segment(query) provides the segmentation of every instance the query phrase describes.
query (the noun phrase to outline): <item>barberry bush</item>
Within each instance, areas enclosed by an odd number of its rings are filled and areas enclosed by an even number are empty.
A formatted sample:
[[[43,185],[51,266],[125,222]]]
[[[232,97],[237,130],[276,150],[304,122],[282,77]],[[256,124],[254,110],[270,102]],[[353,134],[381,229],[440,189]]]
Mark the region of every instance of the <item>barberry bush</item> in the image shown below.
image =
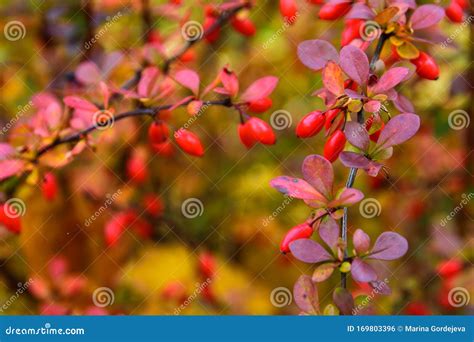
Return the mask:
[[[454,0],[447,4],[407,1],[250,1],[111,1],[84,1],[76,6],[59,3],[2,7],[9,13],[4,24],[5,52],[2,96],[5,100],[0,161],[3,278],[6,296],[22,283],[19,302],[30,311],[47,314],[226,313],[266,313],[341,314],[394,313],[425,314],[466,309],[472,288],[472,212],[468,208],[472,196],[472,112],[461,110],[468,105],[467,91],[472,89],[463,41],[469,34],[472,14],[467,1]],[[450,197],[441,207],[428,199],[437,193]],[[465,144],[450,145],[460,132],[466,132]],[[422,296],[429,283],[438,283],[429,295]],[[287,196],[278,199],[271,187]]]

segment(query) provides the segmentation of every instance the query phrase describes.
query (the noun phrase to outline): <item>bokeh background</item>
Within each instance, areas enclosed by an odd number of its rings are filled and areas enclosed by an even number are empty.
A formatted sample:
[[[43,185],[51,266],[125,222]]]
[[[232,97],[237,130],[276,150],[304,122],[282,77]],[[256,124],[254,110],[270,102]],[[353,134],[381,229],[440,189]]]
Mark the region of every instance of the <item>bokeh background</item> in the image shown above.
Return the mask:
[[[296,24],[290,27],[283,24],[276,1],[259,1],[249,15],[257,27],[257,34],[250,38],[239,35],[227,23],[215,44],[200,43],[195,46],[196,59],[186,65],[198,71],[204,84],[209,84],[226,63],[238,74],[241,85],[247,85],[260,76],[276,75],[281,80],[272,96],[273,108],[261,116],[268,121],[274,111],[283,110],[290,114],[291,124],[277,131],[278,142],[273,146],[257,146],[248,151],[239,141],[237,134],[238,115],[228,108],[210,108],[192,124],[191,129],[202,138],[206,151],[204,158],[193,158],[179,152],[172,158],[157,157],[149,149],[146,136],[149,119],[129,119],[116,123],[113,134],[96,148],[89,148],[69,165],[55,171],[61,190],[54,202],[45,202],[37,185],[22,184],[15,187],[15,195],[26,202],[22,233],[16,237],[3,230],[0,242],[0,303],[8,303],[2,314],[66,313],[71,314],[295,314],[299,312],[291,297],[292,286],[300,274],[311,274],[311,267],[279,253],[279,242],[289,228],[304,221],[309,216],[309,208],[299,201],[287,200],[268,185],[271,178],[284,174],[300,177],[300,165],[307,154],[322,153],[324,136],[303,140],[295,138],[294,127],[303,115],[322,106],[321,101],[310,94],[321,86],[320,75],[305,68],[295,56],[298,43],[307,39],[327,39],[338,45],[343,22],[324,22],[316,19],[316,7],[300,1],[301,8]],[[372,314],[472,314],[473,274],[473,228],[474,122],[454,130],[447,120],[451,112],[461,110],[473,119],[473,44],[472,22],[462,27],[443,20],[442,28],[456,43],[451,47],[427,47],[440,64],[441,76],[436,82],[414,79],[401,87],[401,92],[412,100],[422,120],[422,129],[414,138],[397,149],[388,164],[390,178],[371,178],[360,172],[354,185],[376,202],[376,214],[363,216],[357,204],[349,210],[349,232],[362,227],[373,239],[383,231],[392,229],[406,237],[411,245],[408,254],[399,261],[377,266],[394,292],[389,296],[376,295],[369,299]],[[11,42],[0,33],[0,119],[3,126],[20,112],[21,119],[35,111],[29,104],[34,93],[48,90],[60,98],[68,93],[71,74],[80,62],[91,60],[99,64],[112,52],[121,51],[125,58],[111,73],[110,80],[118,86],[140,67],[139,49],[142,45],[142,1],[71,1],[5,1],[0,6],[2,28],[14,19],[26,27],[24,38]],[[128,231],[115,246],[109,247],[104,242],[104,226],[121,210],[140,207],[140,198],[151,193],[159,195],[165,207],[162,217],[155,220],[143,215],[153,226],[153,238],[144,239]],[[138,187],[127,179],[124,162],[134,153],[146,155],[150,178]],[[155,30],[165,37],[179,32],[178,25],[159,7],[168,1],[150,1],[149,10]],[[463,305],[455,308],[448,300],[448,292],[455,287],[464,288],[470,299]],[[93,49],[83,50],[84,43],[119,11],[123,15],[106,28]],[[331,280],[318,287],[323,306],[331,303],[331,290],[338,284],[339,276],[333,275]],[[462,268],[454,277],[444,278],[438,273],[440,263],[455,260]],[[108,197],[119,192],[119,197],[91,225],[83,223],[100,208]],[[197,1],[183,1],[182,11],[189,11],[190,17],[202,21],[202,9]],[[199,215],[190,218],[183,215],[182,206],[187,199],[197,199]],[[190,118],[184,109],[176,109],[172,121],[177,127]],[[201,260],[215,265],[215,273],[207,286]],[[337,161],[335,165],[337,184],[344,184],[348,171]],[[350,281],[349,286],[354,294],[372,294],[370,289]],[[178,39],[170,39],[167,44],[171,50],[183,42]]]

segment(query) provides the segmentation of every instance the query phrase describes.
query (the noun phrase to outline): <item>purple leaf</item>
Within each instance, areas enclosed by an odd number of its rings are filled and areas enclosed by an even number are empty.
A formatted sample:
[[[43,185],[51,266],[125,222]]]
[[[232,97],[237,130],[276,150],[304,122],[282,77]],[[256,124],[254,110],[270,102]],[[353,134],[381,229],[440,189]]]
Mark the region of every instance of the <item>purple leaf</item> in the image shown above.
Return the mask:
[[[298,307],[303,311],[307,313],[319,313],[319,302],[317,289],[311,280],[311,277],[307,275],[301,275],[295,283],[293,291],[294,299]]]
[[[426,4],[428,5],[422,5],[417,8],[413,13],[410,19],[411,25],[413,29],[417,30],[426,28],[434,25],[441,21],[445,15],[444,10],[440,7],[436,5]]]
[[[393,101],[393,103],[397,109],[398,110],[401,112],[414,112],[414,107],[412,103],[404,96],[400,94],[398,94],[398,95]]]
[[[319,192],[323,194],[326,198],[330,198],[331,196],[333,184],[333,169],[332,165],[328,160],[321,156],[317,155],[309,155],[304,159],[302,167],[302,173],[306,181],[310,184]]]
[[[347,46],[343,47],[340,53],[340,64],[343,70],[349,77],[360,85],[362,85],[366,83],[369,76],[369,63],[367,55],[360,49],[352,45]]]
[[[369,19],[373,19],[375,15],[373,11],[367,6],[364,4],[360,3],[356,3],[354,4],[353,4],[351,9],[347,15],[346,14],[345,19],[365,19],[365,20]]]
[[[337,62],[339,61],[339,55],[337,51],[332,44],[326,41],[322,40],[307,40],[309,41],[304,41],[298,45],[298,49],[297,53],[300,60],[304,65],[311,69],[315,70],[319,70],[323,68],[330,60]]]
[[[102,77],[99,69],[95,63],[88,61],[81,63],[77,68],[75,72],[75,76],[78,81],[85,85],[95,84],[96,83],[100,82]]]
[[[362,255],[369,251],[370,245],[370,238],[362,229],[358,229],[354,232],[353,237],[353,244],[356,251],[358,255]]]
[[[250,102],[264,98],[269,96],[274,90],[278,83],[278,78],[273,76],[266,76],[255,81],[248,87],[240,97],[241,101],[246,102]]]
[[[331,249],[335,248],[339,238],[339,233],[340,231],[338,223],[331,217],[330,216],[320,224],[319,230],[319,234],[321,238]]]
[[[292,178],[285,176],[281,176],[271,180],[270,185],[279,191],[292,197],[300,199],[311,200],[324,200],[324,197],[318,192],[309,184],[305,181],[301,179],[297,178]]]
[[[377,275],[375,271],[372,266],[363,261],[359,258],[355,258],[352,263],[351,266],[351,273],[354,279],[355,280],[361,282],[367,282],[374,281],[377,279]]]
[[[383,232],[377,239],[371,253],[370,258],[374,259],[387,260],[393,260],[397,259],[401,257],[407,252],[408,248],[408,243],[406,239],[400,235],[396,233],[392,232]]]
[[[354,307],[354,301],[352,296],[349,291],[341,287],[339,287],[334,290],[333,295],[333,300],[335,304],[343,315],[351,315]]]
[[[356,122],[352,121],[346,123],[345,134],[348,141],[354,146],[365,152],[368,150],[370,142],[369,134],[368,133],[364,126]]]
[[[190,69],[184,69],[179,71],[174,75],[174,79],[180,84],[184,87],[189,89],[194,93],[192,94],[197,95],[199,91],[199,87],[200,83],[199,75],[194,71]]]
[[[345,151],[340,154],[339,158],[344,166],[351,168],[355,168],[364,169],[369,166],[370,162],[369,158],[368,160],[364,155],[358,153]]]
[[[290,243],[289,247],[294,257],[301,261],[308,263],[317,263],[333,259],[332,257],[321,245],[314,241],[310,239],[299,239]]]
[[[349,206],[353,204],[358,202],[364,198],[364,194],[360,191],[356,189],[350,188],[344,188],[339,191],[339,192],[336,197],[335,200],[331,201],[328,206],[333,207],[340,207]]]
[[[388,91],[393,88],[405,79],[409,73],[409,69],[402,67],[393,67],[384,73],[372,89],[371,91],[376,94],[384,93]]]
[[[342,69],[340,68],[338,64],[334,63],[333,61],[329,61],[323,70],[322,75],[322,80],[325,87],[329,92],[337,96],[338,96],[344,93],[344,81],[342,73]]]
[[[410,113],[403,113],[395,117],[388,122],[383,129],[379,137],[377,145],[378,145],[378,149],[384,149],[396,145],[400,144],[404,142],[414,136],[418,130],[420,126],[420,119],[418,115]]]

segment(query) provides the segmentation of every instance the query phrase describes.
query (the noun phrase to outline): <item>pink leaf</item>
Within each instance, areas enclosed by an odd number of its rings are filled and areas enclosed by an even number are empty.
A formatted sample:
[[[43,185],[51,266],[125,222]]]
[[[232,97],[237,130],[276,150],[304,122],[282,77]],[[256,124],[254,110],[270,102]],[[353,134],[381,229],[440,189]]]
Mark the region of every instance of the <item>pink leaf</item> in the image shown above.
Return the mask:
[[[394,232],[383,232],[377,239],[371,253],[370,258],[374,259],[385,260],[394,260],[399,258],[403,256],[408,250],[408,243],[406,239],[400,235]]]
[[[370,238],[362,229],[358,229],[354,232],[353,237],[353,242],[354,248],[356,251],[358,255],[362,255],[368,252],[368,251],[370,247]]]
[[[300,199],[309,200],[317,200],[324,199],[323,196],[304,180],[297,178],[292,178],[285,176],[281,176],[274,179],[270,182],[270,185],[277,190],[289,196]]]
[[[420,126],[420,119],[418,115],[410,113],[404,113],[400,114],[392,119],[386,124],[381,133],[378,140],[378,148],[386,148],[403,143],[404,142],[414,136],[418,130]]]
[[[339,55],[337,51],[332,44],[326,41],[322,40],[307,40],[309,41],[304,41],[298,45],[298,56],[301,62],[310,69],[317,70],[324,68],[328,61],[333,60],[331,61],[339,62]]]
[[[310,276],[306,275],[301,275],[296,282],[294,286],[293,293],[295,302],[299,308],[303,311],[307,313],[319,313],[319,302],[317,289],[313,283]]]
[[[393,88],[401,82],[405,80],[406,77],[409,73],[409,69],[402,67],[393,67],[383,74],[371,91],[376,94],[384,93],[388,91]]]
[[[351,168],[365,169],[369,164],[370,160],[368,159],[363,155],[355,152],[345,151],[340,154],[339,158],[344,166]]]
[[[366,84],[369,76],[369,63],[367,55],[360,49],[351,45],[349,45],[342,48],[340,55],[340,64],[343,70],[349,77],[360,85]]]
[[[413,29],[418,30],[427,28],[436,24],[444,18],[445,14],[443,9],[439,6],[430,4],[425,4],[427,5],[422,5],[417,8],[413,13],[410,19],[411,24]]]
[[[375,100],[371,100],[366,103],[365,103],[363,107],[366,112],[373,113],[377,113],[380,111],[381,105],[380,101]]]
[[[95,63],[88,61],[81,63],[77,68],[75,72],[75,76],[78,81],[85,85],[89,85],[94,84],[100,82],[102,78],[101,73],[99,69]]]
[[[192,91],[195,96],[199,93],[199,88],[200,82],[199,75],[194,71],[190,69],[185,69],[178,71],[174,76],[174,78],[178,83]]]
[[[149,98],[153,96],[157,87],[157,83],[160,73],[159,69],[156,67],[147,67],[142,71],[141,75],[140,80],[137,87],[137,92],[140,98]]]
[[[333,259],[332,257],[321,245],[314,241],[310,239],[299,239],[292,242],[289,246],[290,250],[294,257],[301,261],[308,263],[317,263]]]
[[[355,280],[361,282],[368,282],[377,280],[377,275],[375,271],[372,266],[363,261],[359,258],[355,258],[352,263],[351,266],[351,273],[354,279]]]
[[[345,17],[345,19],[363,19],[367,20],[369,19],[373,19],[375,16],[374,12],[366,5],[362,3],[354,3],[352,6],[351,10],[349,12]]]
[[[306,181],[312,185],[316,190],[322,194],[327,198],[331,197],[333,182],[334,177],[332,164],[326,159],[321,156],[317,155],[309,155],[304,159],[302,167],[302,173]]]
[[[220,76],[220,78],[222,83],[224,87],[227,91],[230,96],[236,96],[239,90],[239,82],[235,73],[231,71],[226,68],[225,68],[221,71]]]
[[[0,143],[0,161],[6,159],[12,155],[15,154],[16,151],[14,147],[7,143]]]
[[[330,202],[329,206],[332,207],[342,207],[349,206],[358,202],[364,198],[364,194],[360,191],[356,189],[350,188],[343,188],[339,193],[335,200]]]
[[[339,233],[340,231],[338,223],[331,217],[329,215],[328,218],[321,223],[319,227],[319,234],[321,238],[331,249],[335,248],[339,238]]]
[[[334,290],[333,295],[333,300],[335,304],[343,315],[351,315],[354,307],[354,302],[353,298],[351,294],[347,289],[340,287],[339,287]]]
[[[17,174],[23,169],[24,165],[24,161],[11,159],[9,160],[1,160],[0,163],[0,181],[7,178]]]
[[[368,150],[370,142],[369,134],[368,133],[364,126],[356,122],[352,121],[346,123],[345,134],[348,141],[354,146],[365,152]]]
[[[99,110],[94,104],[86,100],[76,96],[68,96],[63,99],[63,100],[66,105],[74,109],[79,110],[93,112],[95,112]]]
[[[326,89],[333,94],[337,96],[344,93],[344,81],[342,73],[342,69],[335,63],[330,60],[324,68],[322,75],[323,79],[323,83]]]
[[[269,96],[273,91],[277,85],[278,81],[278,78],[273,76],[267,76],[254,81],[244,92],[240,98],[242,102],[250,102],[258,100]]]

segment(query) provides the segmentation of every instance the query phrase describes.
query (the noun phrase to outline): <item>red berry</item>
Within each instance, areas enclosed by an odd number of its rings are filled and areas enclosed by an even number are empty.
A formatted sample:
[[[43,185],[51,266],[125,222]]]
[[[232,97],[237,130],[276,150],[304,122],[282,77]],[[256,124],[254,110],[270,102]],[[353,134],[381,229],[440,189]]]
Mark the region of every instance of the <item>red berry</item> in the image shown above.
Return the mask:
[[[195,134],[185,129],[181,128],[181,129],[175,132],[175,138],[176,142],[181,149],[188,154],[191,155],[200,157],[204,155],[204,149],[198,136]]]
[[[320,19],[327,20],[334,20],[339,18],[347,14],[351,7],[351,3],[347,2],[342,2],[336,4],[328,3],[324,4],[320,9],[318,14]]]
[[[205,34],[205,37],[206,41],[212,44],[213,43],[219,38],[220,34],[220,27],[216,27],[211,33]],[[205,19],[203,24],[203,28],[206,33],[214,24],[217,20],[215,17],[207,15]]]
[[[439,75],[439,68],[434,59],[428,54],[424,52],[420,52],[419,58],[417,58],[410,61],[416,66],[416,71],[419,76],[426,79],[433,80],[438,79]]]
[[[256,28],[253,22],[248,18],[240,18],[236,16],[234,16],[231,21],[231,24],[235,30],[245,36],[253,36],[256,32]]]
[[[138,184],[142,184],[147,180],[148,176],[148,170],[147,166],[146,157],[144,153],[140,150],[137,150],[131,155],[127,161],[126,166],[126,173],[130,180]]]
[[[6,229],[15,234],[19,234],[21,231],[21,216],[14,206],[6,203],[0,204],[0,226],[4,226]]]
[[[150,126],[148,131],[148,135],[150,143],[153,144],[159,144],[164,142],[168,139],[169,135],[169,129],[167,125],[162,121],[158,122],[153,122]]]
[[[458,274],[463,269],[463,265],[461,261],[456,259],[451,259],[453,260],[444,261],[439,264],[438,263],[437,270],[438,272],[441,277],[446,278],[450,278]]]
[[[455,1],[451,1],[449,5],[445,10],[446,15],[451,21],[456,23],[460,23],[463,21],[463,17],[464,13],[463,12],[463,8],[456,2]]]
[[[147,239],[151,238],[153,231],[153,229],[150,223],[141,218],[137,217],[134,221],[132,221],[134,231],[143,239]]]
[[[299,239],[310,238],[313,233],[313,229],[308,223],[304,223],[296,226],[290,229],[286,234],[281,242],[280,247],[280,251],[285,254],[286,253],[290,252],[289,246],[291,242],[292,242]]]
[[[164,209],[164,205],[163,201],[160,197],[160,196],[153,194],[148,194],[144,196],[142,203],[145,210],[148,214],[154,217],[160,217],[163,213]]]
[[[329,131],[333,124],[337,122],[336,126],[342,126],[344,117],[343,119],[342,115],[338,123],[337,121],[337,117],[341,112],[341,110],[337,108],[338,109],[333,109],[326,112],[325,115],[326,119],[325,123],[325,127],[326,131]]]
[[[248,107],[249,111],[256,113],[262,113],[268,110],[272,105],[272,99],[267,97],[261,99],[250,102]]]
[[[280,12],[283,17],[288,24],[292,24],[296,21],[297,11],[297,6],[295,0],[280,0]]]
[[[107,246],[112,246],[116,244],[124,230],[127,228],[128,224],[125,214],[120,213],[107,222],[104,228],[104,232],[105,240]]]
[[[174,147],[170,140],[168,140],[164,142],[163,143],[151,145],[154,152],[158,154],[163,156],[168,157],[172,156],[174,153]]]
[[[41,187],[42,192],[44,197],[47,201],[53,201],[55,198],[57,194],[58,190],[58,186],[57,181],[55,175],[51,172],[49,172],[44,175],[43,180]]]
[[[180,61],[184,63],[187,63],[195,60],[196,58],[196,54],[194,50],[192,49],[188,49],[187,51],[182,54],[179,58]]]
[[[322,114],[321,111],[314,111],[309,113],[302,118],[298,124],[296,128],[296,135],[301,138],[306,138],[311,137],[319,133],[323,126],[326,120],[325,115]]]
[[[251,131],[250,130],[249,126],[245,124],[239,124],[238,129],[239,138],[244,145],[245,146],[250,149],[257,141],[255,140]]]
[[[427,306],[424,303],[420,302],[412,302],[408,304],[405,310],[407,315],[428,315],[431,313]]]
[[[244,124],[248,126],[255,141],[259,142],[266,145],[272,145],[276,142],[276,138],[274,133],[270,125],[264,121],[258,118],[252,117]]]
[[[211,253],[207,252],[204,252],[199,255],[198,264],[199,271],[203,278],[211,278],[215,275],[216,269],[216,261],[214,257]]]
[[[341,39],[341,46],[345,46],[352,42],[355,39],[360,38],[360,28],[364,21],[360,19],[348,19],[350,20],[346,20],[345,26],[343,32],[342,30]]]
[[[346,89],[350,89],[354,91],[356,91],[358,87],[358,83],[350,79],[348,79],[344,81],[344,88]]]
[[[344,148],[346,142],[346,138],[344,133],[340,130],[337,130],[329,137],[325,144],[323,153],[325,158],[331,162],[334,162],[338,157]]]
[[[466,9],[467,9],[469,5],[468,4],[468,0],[454,0],[454,2],[456,2],[461,8]]]

